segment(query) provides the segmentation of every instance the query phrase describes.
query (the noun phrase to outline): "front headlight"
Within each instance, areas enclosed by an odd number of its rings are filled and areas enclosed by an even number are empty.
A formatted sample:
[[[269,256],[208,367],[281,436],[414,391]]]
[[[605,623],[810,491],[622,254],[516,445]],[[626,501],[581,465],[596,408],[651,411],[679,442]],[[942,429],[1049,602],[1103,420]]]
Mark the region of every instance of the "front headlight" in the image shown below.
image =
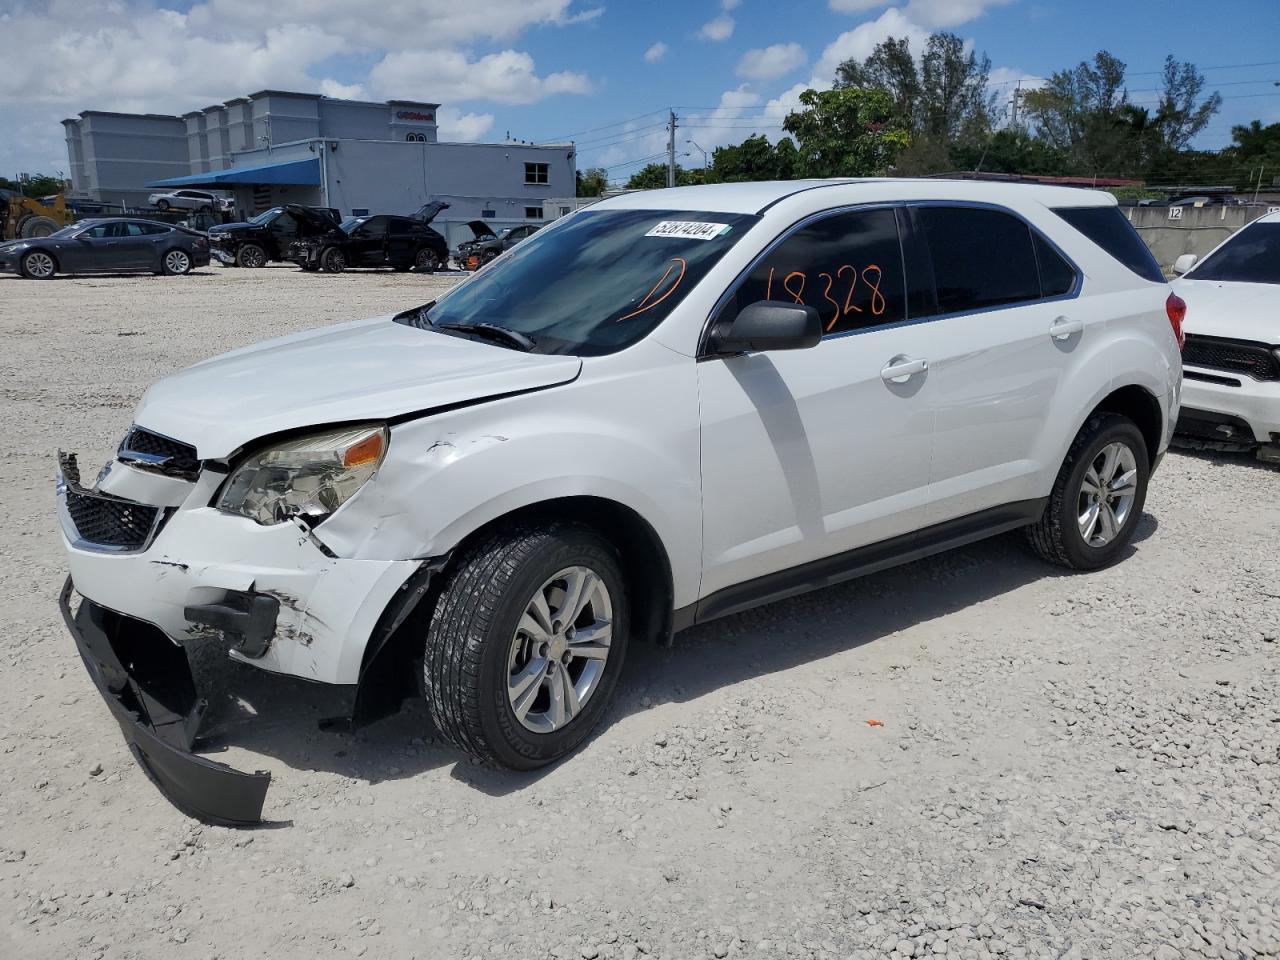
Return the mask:
[[[225,484],[216,504],[220,510],[245,516],[262,525],[273,525],[298,516],[311,525],[318,524],[335,511],[375,474],[386,452],[389,436],[385,424],[363,424],[290,439],[248,455]]]

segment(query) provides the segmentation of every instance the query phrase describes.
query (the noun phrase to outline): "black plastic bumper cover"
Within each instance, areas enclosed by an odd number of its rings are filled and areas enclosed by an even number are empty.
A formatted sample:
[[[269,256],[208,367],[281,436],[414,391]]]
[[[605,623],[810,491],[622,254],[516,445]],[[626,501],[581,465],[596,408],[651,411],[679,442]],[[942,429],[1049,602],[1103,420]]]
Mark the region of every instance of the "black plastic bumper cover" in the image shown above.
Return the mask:
[[[127,743],[144,772],[177,808],[202,822],[234,826],[258,824],[271,777],[268,772],[244,773],[190,752],[207,702],[198,697],[186,652],[151,624],[127,618],[83,598],[76,613],[71,610],[72,581],[69,576],[60,595],[60,608],[87,670],[120,726]]]

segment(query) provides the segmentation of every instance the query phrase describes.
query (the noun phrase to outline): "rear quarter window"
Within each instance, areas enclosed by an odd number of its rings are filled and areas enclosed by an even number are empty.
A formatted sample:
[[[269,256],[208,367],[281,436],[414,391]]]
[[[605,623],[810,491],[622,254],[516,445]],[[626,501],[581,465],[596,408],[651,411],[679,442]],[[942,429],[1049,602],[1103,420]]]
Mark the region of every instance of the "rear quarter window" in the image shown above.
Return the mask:
[[[1164,283],[1165,278],[1153,255],[1117,206],[1092,207],[1053,208],[1053,212],[1083,234],[1139,277],[1153,282]]]

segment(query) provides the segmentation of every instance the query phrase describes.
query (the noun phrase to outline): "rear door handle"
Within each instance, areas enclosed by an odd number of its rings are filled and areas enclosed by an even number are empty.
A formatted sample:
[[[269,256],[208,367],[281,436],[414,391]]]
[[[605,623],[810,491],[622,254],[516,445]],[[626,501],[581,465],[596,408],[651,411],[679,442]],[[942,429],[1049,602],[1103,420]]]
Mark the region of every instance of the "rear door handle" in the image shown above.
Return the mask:
[[[887,383],[905,383],[913,376],[924,373],[928,370],[928,359],[911,359],[902,354],[892,358],[881,371],[881,379]]]
[[[1050,325],[1049,332],[1054,339],[1064,340],[1083,330],[1083,320],[1072,320],[1060,315]]]

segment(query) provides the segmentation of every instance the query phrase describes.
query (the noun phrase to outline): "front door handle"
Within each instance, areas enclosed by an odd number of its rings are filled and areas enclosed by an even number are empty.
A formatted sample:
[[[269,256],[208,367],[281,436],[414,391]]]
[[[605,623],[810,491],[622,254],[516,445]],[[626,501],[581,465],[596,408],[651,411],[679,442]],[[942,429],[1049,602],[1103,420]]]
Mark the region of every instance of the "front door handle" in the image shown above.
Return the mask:
[[[928,370],[928,359],[911,359],[902,354],[892,358],[881,371],[881,379],[887,383],[905,383],[913,376],[924,373]]]
[[[1053,339],[1064,340],[1075,334],[1080,333],[1083,329],[1083,320],[1071,320],[1064,316],[1058,316],[1050,325],[1049,331]]]

